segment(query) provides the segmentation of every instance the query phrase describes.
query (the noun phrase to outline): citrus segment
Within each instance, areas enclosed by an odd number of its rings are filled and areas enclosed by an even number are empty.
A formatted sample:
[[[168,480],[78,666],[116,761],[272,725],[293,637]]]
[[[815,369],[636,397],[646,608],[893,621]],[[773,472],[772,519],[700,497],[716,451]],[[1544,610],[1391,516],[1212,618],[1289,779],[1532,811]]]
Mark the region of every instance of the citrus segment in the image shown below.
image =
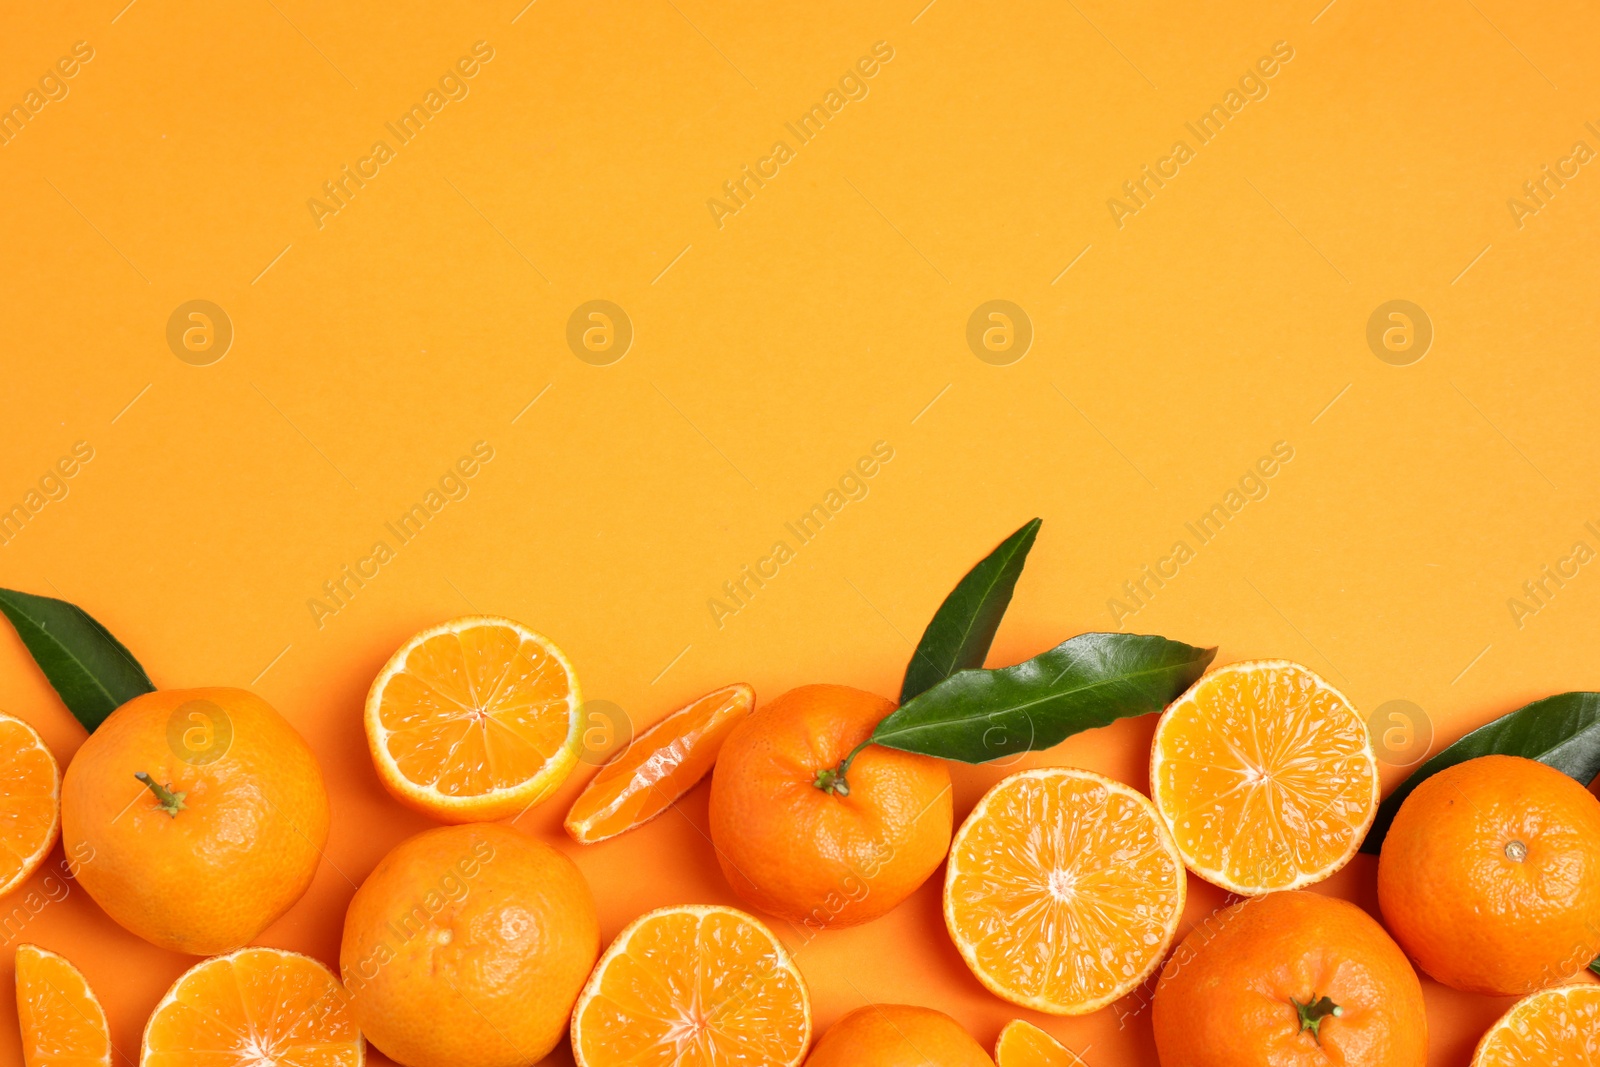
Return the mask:
[[[24,721],[0,712],[0,897],[22,884],[42,864],[56,841],[60,830],[60,771],[54,758],[35,730]]]
[[[1299,888],[1322,880],[1342,867],[1357,850],[1375,815],[1380,793],[1376,762],[1365,721],[1342,694],[1305,667],[1284,661],[1249,661],[1225,666],[1201,678],[1161,716],[1154,738],[1151,773],[1152,797],[1190,870],[1212,883],[1243,896]]]
[[[958,832],[950,852],[944,894],[945,920],[956,946],[978,979],[994,993],[1016,1004],[1055,1014],[1082,1014],[1096,1010],[1132,990],[1156,968],[1175,934],[1187,893],[1182,860],[1150,802],[1130,787],[1085,770],[1043,768],[1020,772],[1001,781],[984,796]]]
[[[578,1000],[572,1016],[572,1043],[577,1067],[791,1067],[804,1058],[811,1034],[810,999],[798,968],[770,930],[752,916],[728,907],[685,905],[649,912],[624,929],[600,960]]]
[[[1600,1062],[1600,986],[1585,984],[1552,988],[1530,995],[1519,1001],[1487,1031],[1476,1048],[1470,1067],[1587,1067]]]
[[[996,1044],[995,1059],[998,1067],[1082,1067],[1083,1062],[1078,1055],[1063,1046],[1041,1028],[1018,1018],[1010,1022],[1003,1028]]]
[[[248,948],[201,962],[180,976],[152,1013],[144,1031],[139,1067],[358,1067],[365,1061],[365,1042],[353,1019],[345,989],[325,966],[309,957],[278,949]]]
[[[17,1001],[25,1067],[111,1067],[112,1047],[106,1015],[83,975],[64,957],[30,944],[19,945],[15,959]]]
[[[369,745],[381,779],[396,799],[433,816],[451,822],[488,821],[516,815],[553,792],[575,765],[579,746],[580,696],[574,670],[560,649],[547,638],[509,619],[474,615],[450,621],[415,635],[393,655],[375,680],[366,701],[365,722]]]
[[[672,714],[642,734],[598,772],[575,801],[565,821],[566,830],[578,843],[595,843],[628,831],[654,818],[695,785],[710,771],[725,739],[754,705],[754,691],[748,685],[736,684],[711,692]]]

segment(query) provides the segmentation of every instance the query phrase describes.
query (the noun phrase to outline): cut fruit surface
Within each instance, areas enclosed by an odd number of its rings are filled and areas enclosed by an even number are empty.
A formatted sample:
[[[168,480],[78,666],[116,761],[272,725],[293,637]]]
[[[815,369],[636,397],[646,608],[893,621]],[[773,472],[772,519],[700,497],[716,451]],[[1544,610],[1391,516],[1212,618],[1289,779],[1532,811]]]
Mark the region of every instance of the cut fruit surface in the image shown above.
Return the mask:
[[[754,692],[749,685],[736,684],[711,692],[672,714],[634,739],[632,743],[598,772],[575,801],[565,821],[566,831],[578,842],[588,844],[608,839],[653,819],[696,784],[711,770],[724,740],[754,705]]]
[[[1600,985],[1585,984],[1551,988],[1532,994],[1519,1001],[1487,1031],[1476,1048],[1470,1067],[1586,1067],[1600,1063]]]
[[[365,1042],[352,1018],[346,990],[324,965],[309,957],[277,949],[248,948],[201,962],[181,975],[152,1013],[143,1035],[139,1067],[358,1067],[365,1062]]]
[[[1285,661],[1252,661],[1227,665],[1204,676],[1162,714],[1155,733],[1151,767],[1152,798],[1190,870],[1211,883],[1238,894],[1254,895],[1309,886],[1339,870],[1355,854],[1377,810],[1380,780],[1366,722],[1340,692],[1305,667]]]
[[[997,1067],[1083,1067],[1083,1062],[1078,1055],[1065,1047],[1040,1028],[1023,1020],[1017,1019],[1010,1022],[1003,1028],[997,1041],[995,1056]]]
[[[365,723],[369,747],[383,783],[397,799],[428,814],[450,822],[489,821],[517,815],[553,792],[576,764],[580,740],[580,694],[575,673],[561,650],[549,639],[507,618],[472,616],[453,620],[416,634],[395,653],[373,683],[366,702]]]
[[[56,761],[36,731],[23,721],[0,712],[0,897],[17,888],[41,866],[60,834],[60,773]]]
[[[980,801],[956,835],[948,858],[943,910],[950,935],[968,965],[987,988],[1012,1003],[1055,1014],[1082,1014],[1094,1011],[1132,990],[1155,970],[1175,936],[1187,889],[1181,858],[1150,802],[1132,788],[1088,771],[1069,768],[1041,768],[1013,774],[993,787]]]
[[[17,1003],[25,1067],[109,1067],[113,1056],[106,1015],[83,975],[64,957],[30,944],[19,945],[15,959]]]
[[[804,981],[786,950],[766,926],[754,917],[728,907],[685,905],[649,912],[624,929],[601,958],[578,1000],[572,1016],[572,1044],[577,1067],[795,1067],[804,1059],[811,1034],[810,1002]]]

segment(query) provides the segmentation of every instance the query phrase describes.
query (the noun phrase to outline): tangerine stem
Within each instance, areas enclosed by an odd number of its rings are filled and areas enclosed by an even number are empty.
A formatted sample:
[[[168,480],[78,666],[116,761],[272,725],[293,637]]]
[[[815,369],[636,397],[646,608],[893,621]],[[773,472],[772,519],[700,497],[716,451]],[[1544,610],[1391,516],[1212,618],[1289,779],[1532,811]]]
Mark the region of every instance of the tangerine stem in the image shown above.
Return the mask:
[[[848,796],[850,791],[846,775],[852,763],[859,753],[873,743],[870,737],[848,753],[836,768],[825,768],[817,772],[813,782],[816,787],[831,795]]]
[[[136,772],[135,777],[150,789],[159,801],[159,809],[168,813],[171,817],[176,818],[178,812],[184,809],[185,792],[171,790],[170,785],[164,786],[156,782],[146,772]]]
[[[1299,1016],[1300,1032],[1310,1031],[1316,1043],[1320,1046],[1320,1026],[1327,1017],[1338,1017],[1343,1015],[1343,1007],[1333,1002],[1329,996],[1318,997],[1314,994],[1305,1004],[1292,997],[1290,999]]]

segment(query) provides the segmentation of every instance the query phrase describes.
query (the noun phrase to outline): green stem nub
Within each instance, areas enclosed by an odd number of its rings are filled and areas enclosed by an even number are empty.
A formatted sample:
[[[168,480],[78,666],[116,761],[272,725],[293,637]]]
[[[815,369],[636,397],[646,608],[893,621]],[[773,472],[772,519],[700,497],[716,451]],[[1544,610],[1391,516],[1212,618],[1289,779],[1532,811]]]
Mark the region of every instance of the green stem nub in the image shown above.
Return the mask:
[[[838,769],[826,768],[818,771],[813,781],[814,786],[829,794],[843,797],[849,795],[849,785],[844,773],[846,765],[842,764]]]
[[[172,791],[170,782],[165,786],[155,782],[146,772],[136,772],[135,777],[149,788],[159,801],[159,808],[175,819],[179,811],[185,808],[186,792]]]
[[[1300,1032],[1310,1031],[1316,1043],[1320,1046],[1320,1026],[1327,1017],[1340,1017],[1343,1013],[1343,1007],[1336,1004],[1327,996],[1317,997],[1314,993],[1308,1002],[1302,1003],[1293,997],[1289,998],[1297,1011],[1300,1024]]]

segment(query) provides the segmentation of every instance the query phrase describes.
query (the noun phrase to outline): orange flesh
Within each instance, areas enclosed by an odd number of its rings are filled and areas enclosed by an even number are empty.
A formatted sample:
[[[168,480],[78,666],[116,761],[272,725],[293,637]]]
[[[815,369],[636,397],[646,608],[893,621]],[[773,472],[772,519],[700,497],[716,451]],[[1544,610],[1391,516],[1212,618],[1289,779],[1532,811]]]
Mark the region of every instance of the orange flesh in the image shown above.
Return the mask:
[[[810,1034],[809,1013],[801,980],[769,932],[747,916],[722,908],[699,914],[687,909],[674,909],[641,919],[619,948],[607,953],[580,1002],[573,1029],[578,1063],[584,1067],[722,1067],[736,1064],[795,1065],[805,1053]]]
[[[676,712],[635,739],[631,745],[597,773],[571,807],[565,825],[570,835],[582,843],[595,843],[634,828],[656,817],[709,773],[725,738],[752,708],[755,694],[748,685],[735,685],[714,691]]]
[[[996,1067],[1081,1067],[1083,1061],[1040,1028],[1022,1020],[1013,1020],[1003,1028],[996,1046]]]
[[[16,955],[17,1000],[25,1067],[108,1067],[113,1052],[105,1014],[82,974],[64,958],[29,945],[20,946]]]
[[[364,1061],[364,1047],[348,1006],[348,995],[324,966],[308,958],[267,949],[250,949],[204,961],[181,977],[170,1001],[164,1001],[148,1023],[140,1067],[356,1067]]]
[[[1600,986],[1592,984],[1545,990],[1520,1001],[1482,1038],[1471,1067],[1544,1067],[1600,1063]]]
[[[514,788],[535,777],[568,740],[571,724],[567,706],[572,684],[562,664],[545,649],[504,626],[482,625],[462,631],[437,634],[411,650],[404,667],[389,679],[380,698],[379,719],[387,734],[384,744],[405,779],[449,796],[480,796],[496,790]]]
[[[1153,969],[1172,938],[1185,896],[1184,872],[1153,811],[1140,798],[1110,789],[1095,775],[1058,768],[1047,777],[1019,775],[996,786],[961,831],[951,855],[946,891],[946,916],[954,939],[981,979],[1013,1001],[1049,1011],[1075,1013],[1091,1010],[1126,992]]]
[[[31,730],[18,720],[0,715],[0,893],[7,892],[29,876],[38,866],[53,843],[58,823],[57,771],[54,761]]]
[[[1199,875],[1235,891],[1253,893],[1299,887],[1332,873],[1356,850],[1377,806],[1377,779],[1364,722],[1339,694],[1318,684],[1309,671],[1288,664],[1219,670],[1203,679],[1171,708],[1158,730],[1153,794],[1186,861]]]

